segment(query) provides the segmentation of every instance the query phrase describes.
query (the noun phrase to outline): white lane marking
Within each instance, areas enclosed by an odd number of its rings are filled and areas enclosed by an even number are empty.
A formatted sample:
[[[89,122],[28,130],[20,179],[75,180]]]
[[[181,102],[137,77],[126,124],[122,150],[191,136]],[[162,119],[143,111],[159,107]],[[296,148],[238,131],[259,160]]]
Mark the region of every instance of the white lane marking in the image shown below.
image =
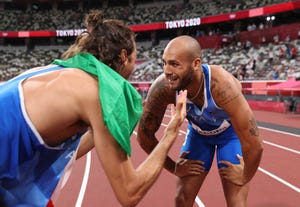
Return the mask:
[[[298,137],[300,137],[300,135],[296,134],[283,131],[273,129],[264,127],[260,127],[259,125],[259,128],[266,130],[275,132],[279,133],[293,136]]]
[[[288,151],[298,154],[300,154],[300,151],[295,150],[287,147],[285,147],[281,145],[276,144],[271,142],[265,141],[263,141],[263,143],[268,144],[275,147]]]
[[[195,201],[199,207],[205,207],[205,206],[198,196],[196,196]]]
[[[205,205],[204,204],[198,196],[198,194],[195,199],[196,204],[200,207],[205,207]],[[179,130],[179,132],[186,135],[186,132],[182,130]],[[165,127],[167,127],[167,125],[163,123],[161,125]]]
[[[269,176],[276,180],[292,189],[297,192],[300,193],[300,188],[297,187],[284,180],[277,176],[267,171],[260,167],[257,169]]]
[[[300,188],[297,187],[279,177],[275,175],[260,167],[259,166],[258,170],[264,173],[272,178],[285,185],[297,192],[300,193]],[[290,148],[267,141],[263,141],[263,143],[268,144],[275,147],[288,151],[298,154],[300,154],[300,151],[295,150]],[[276,130],[264,127],[259,127],[259,128],[270,131],[287,135],[295,136],[296,137],[300,137],[300,135],[292,133]],[[197,196],[195,200],[198,205],[200,206],[204,205],[201,201]],[[185,132],[181,130],[180,131],[180,132],[185,134]],[[161,124],[166,127],[167,125],[165,124]],[[167,117],[171,117],[169,116],[167,115]],[[198,198],[200,201],[199,203]]]
[[[90,150],[87,154],[87,156],[85,170],[82,183],[78,197],[76,202],[75,207],[81,207],[82,205],[83,200],[85,193],[86,189],[89,176],[91,161],[91,152]]]

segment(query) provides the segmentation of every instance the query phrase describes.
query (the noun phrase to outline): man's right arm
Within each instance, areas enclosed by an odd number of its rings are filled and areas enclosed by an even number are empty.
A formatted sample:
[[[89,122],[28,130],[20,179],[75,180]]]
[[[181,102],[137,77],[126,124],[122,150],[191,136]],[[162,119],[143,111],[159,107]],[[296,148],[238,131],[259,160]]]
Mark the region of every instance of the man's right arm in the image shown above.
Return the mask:
[[[166,110],[169,104],[175,103],[176,93],[168,88],[167,84],[163,76],[160,76],[151,86],[148,93],[145,104],[144,105],[143,112],[138,128],[138,134],[137,139],[140,145],[144,151],[150,154],[155,147],[159,141],[156,137],[155,134],[160,127]],[[172,173],[175,171],[175,162],[168,156],[165,163],[165,168]]]

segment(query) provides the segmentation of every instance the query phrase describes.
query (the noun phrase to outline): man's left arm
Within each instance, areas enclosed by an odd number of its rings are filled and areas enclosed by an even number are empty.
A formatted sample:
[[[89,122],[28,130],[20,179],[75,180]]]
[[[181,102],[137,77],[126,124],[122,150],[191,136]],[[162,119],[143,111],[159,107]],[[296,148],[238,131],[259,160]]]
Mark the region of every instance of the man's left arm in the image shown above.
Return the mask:
[[[259,166],[261,160],[263,149],[262,144],[262,140],[260,136],[259,131],[254,115],[245,98],[242,93],[241,86],[238,80],[229,74],[227,78],[215,81],[216,84],[212,84],[212,91],[214,91],[216,99],[218,106],[224,109],[229,115],[234,129],[241,142],[243,156],[242,161],[244,161],[243,165],[242,174],[243,176],[237,177],[229,179],[233,182],[238,185],[243,185],[247,183],[252,179],[256,172]]]
[[[250,181],[255,174],[260,163],[262,155],[263,148],[262,147],[262,141],[260,136],[258,127],[253,113],[249,107],[245,99],[241,97],[236,99],[242,99],[240,100],[236,100],[234,105],[235,107],[233,114],[230,114],[232,124],[236,133],[239,138],[241,143],[244,163],[243,176],[242,180],[235,184],[243,185]]]

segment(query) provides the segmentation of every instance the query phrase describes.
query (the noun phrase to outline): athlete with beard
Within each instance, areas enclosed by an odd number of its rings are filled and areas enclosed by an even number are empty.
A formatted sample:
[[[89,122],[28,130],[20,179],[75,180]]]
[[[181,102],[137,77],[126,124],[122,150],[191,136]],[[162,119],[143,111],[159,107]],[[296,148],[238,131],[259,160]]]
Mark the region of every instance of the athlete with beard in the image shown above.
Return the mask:
[[[259,165],[263,150],[258,128],[252,111],[243,95],[240,82],[231,74],[218,65],[208,65],[202,63],[202,53],[201,48],[197,40],[189,36],[179,36],[169,42],[165,49],[162,57],[164,73],[159,76],[151,86],[147,96],[138,130],[138,140],[143,149],[149,154],[159,142],[154,135],[160,126],[168,104],[175,103],[180,90],[187,90],[187,116],[188,124],[186,137],[181,150],[179,159],[175,162],[169,156],[165,163],[165,168],[178,177],[175,203],[177,207],[193,206],[194,200],[204,181],[211,167],[215,153],[217,158],[218,166],[224,193],[226,198],[227,206],[237,206],[242,207],[246,205],[249,188],[249,182],[255,174]]]

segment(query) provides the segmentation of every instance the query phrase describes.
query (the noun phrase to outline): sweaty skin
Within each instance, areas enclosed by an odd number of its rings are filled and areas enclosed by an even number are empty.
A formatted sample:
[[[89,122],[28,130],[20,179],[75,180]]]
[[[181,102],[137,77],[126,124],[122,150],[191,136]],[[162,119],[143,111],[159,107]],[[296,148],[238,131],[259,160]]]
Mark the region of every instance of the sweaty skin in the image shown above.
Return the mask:
[[[176,98],[176,91],[186,89],[188,93],[188,98],[193,98],[192,102],[200,109],[203,107],[205,97],[204,96],[203,74],[202,69],[201,49],[199,43],[191,37],[187,36],[180,36],[170,41],[164,51],[162,58],[164,65],[164,73],[157,78],[150,87],[144,107],[143,112],[138,131],[138,140],[140,145],[147,153],[151,152],[158,142],[155,133],[159,128],[168,105],[175,102]],[[252,111],[242,93],[242,88],[240,82],[219,65],[210,65],[211,71],[211,84],[210,88],[215,104],[229,115],[232,125],[240,141],[242,149],[243,157],[237,156],[241,164],[235,165],[226,161],[220,161],[227,166],[219,170],[226,199],[228,206],[246,206],[246,202],[249,186],[249,182],[255,174],[259,165],[262,154],[262,142],[256,122]],[[183,157],[190,152],[184,152],[175,163],[169,156],[165,163],[165,168],[170,172],[178,176],[177,189],[176,206],[193,206],[194,199],[203,183],[208,172],[204,170],[203,163],[199,160],[188,160]],[[197,96],[197,94],[200,86],[200,92]]]

